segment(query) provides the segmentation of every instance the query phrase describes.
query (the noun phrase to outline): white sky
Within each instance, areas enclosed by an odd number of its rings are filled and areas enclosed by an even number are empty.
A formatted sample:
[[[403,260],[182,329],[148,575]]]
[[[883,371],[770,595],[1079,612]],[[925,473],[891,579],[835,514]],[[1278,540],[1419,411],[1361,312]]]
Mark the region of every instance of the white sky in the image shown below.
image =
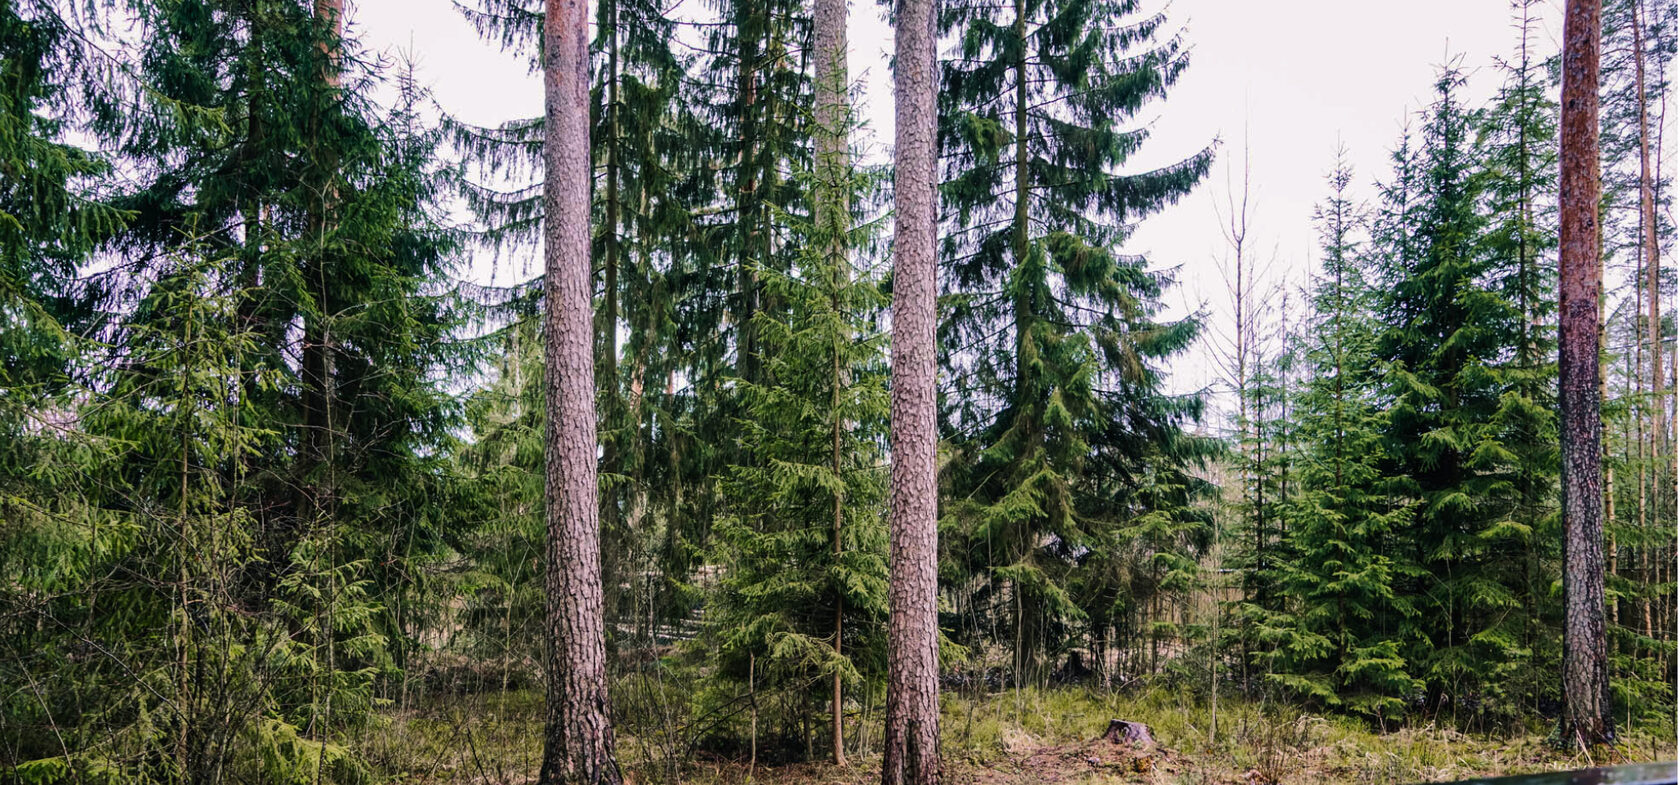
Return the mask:
[[[1175,315],[1206,307],[1212,334],[1229,329],[1227,296],[1218,261],[1226,252],[1215,205],[1224,205],[1229,164],[1231,186],[1240,187],[1245,134],[1252,166],[1251,237],[1261,258],[1274,258],[1275,275],[1300,282],[1317,254],[1310,212],[1325,192],[1324,179],[1339,139],[1347,147],[1360,197],[1370,194],[1373,179],[1386,175],[1388,149],[1397,141],[1403,120],[1429,99],[1438,66],[1457,55],[1471,76],[1465,99],[1472,104],[1493,93],[1500,80],[1492,61],[1513,51],[1517,39],[1508,0],[1290,0],[1284,3],[1243,0],[1173,0],[1167,10],[1172,25],[1184,27],[1192,64],[1166,102],[1147,107],[1141,120],[1152,124],[1152,138],[1134,163],[1149,168],[1186,157],[1216,137],[1224,140],[1211,178],[1183,202],[1144,222],[1126,250],[1147,255],[1155,267],[1181,266],[1181,285],[1166,298]],[[407,53],[445,110],[480,125],[541,113],[540,78],[527,72],[526,59],[482,41],[449,0],[351,0],[351,25],[370,52]],[[862,117],[872,138],[864,145],[872,156],[886,156],[892,125],[890,72],[891,32],[875,0],[854,0],[851,8],[850,71],[863,85]],[[1187,392],[1213,383],[1215,347],[1205,342],[1173,364],[1173,389]],[[1556,51],[1562,0],[1539,6],[1540,23],[1535,43],[1542,56]],[[475,266],[471,277],[507,283],[520,273],[493,269],[487,260]],[[697,9],[704,0],[682,0]],[[684,7],[682,17],[701,13]]]

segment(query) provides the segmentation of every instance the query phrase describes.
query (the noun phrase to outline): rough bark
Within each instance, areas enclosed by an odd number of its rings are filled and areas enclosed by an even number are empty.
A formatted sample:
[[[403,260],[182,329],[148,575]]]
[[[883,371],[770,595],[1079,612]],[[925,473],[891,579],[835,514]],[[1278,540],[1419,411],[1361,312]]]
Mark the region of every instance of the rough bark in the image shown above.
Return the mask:
[[[819,192],[815,207],[816,224],[829,240],[827,261],[833,275],[833,305],[839,313],[841,292],[847,276],[847,248],[844,234],[849,224],[849,109],[846,23],[847,15],[846,0],[815,0],[813,11],[813,36],[815,63],[815,165]],[[831,467],[837,477],[842,471],[842,422],[838,415],[844,378],[839,346],[834,346],[832,358],[833,382],[831,402]],[[831,753],[834,764],[845,766],[844,737],[844,696],[842,676],[838,670],[832,677],[831,716]],[[832,552],[837,562],[842,552],[842,531],[844,523],[844,498],[838,491],[833,498]],[[841,657],[844,626],[844,598],[837,599],[834,615],[833,652]]]
[[[1598,336],[1602,271],[1597,252],[1599,226],[1598,97],[1601,8],[1598,0],[1569,0],[1566,7],[1560,145],[1560,312],[1559,357],[1566,615],[1563,672],[1564,703],[1560,739],[1588,747],[1611,741],[1605,622],[1603,511]]]
[[[938,678],[936,482],[936,368],[935,345],[936,299],[936,153],[934,0],[898,0],[896,15],[895,103],[896,107],[894,197],[896,207],[891,364],[891,454],[889,640],[887,710],[882,769],[882,785],[935,785],[941,777],[938,743]]]
[[[546,0],[543,57],[546,115],[544,208],[545,274],[545,389],[547,397],[546,489],[547,549],[547,722],[540,779],[541,783],[620,783],[608,713],[598,517],[597,447],[591,306],[589,117],[587,45],[587,0]]]
[[[849,74],[847,60],[847,9],[845,0],[815,0],[813,12],[814,66],[816,172],[820,183],[836,185],[835,195],[842,197],[838,201],[817,205],[818,214],[826,215],[826,210],[846,210],[844,182],[849,165]]]

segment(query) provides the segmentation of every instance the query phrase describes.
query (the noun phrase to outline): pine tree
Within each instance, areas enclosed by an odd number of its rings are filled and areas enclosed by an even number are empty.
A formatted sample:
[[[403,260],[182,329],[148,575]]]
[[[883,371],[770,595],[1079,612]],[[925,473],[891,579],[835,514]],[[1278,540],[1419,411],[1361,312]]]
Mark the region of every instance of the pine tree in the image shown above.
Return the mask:
[[[896,57],[894,61],[895,130],[893,192],[896,213],[893,240],[890,435],[888,674],[881,771],[881,785],[937,785],[942,778],[939,726],[938,510],[937,451],[937,274],[938,180],[936,7],[932,0],[899,0],[894,15]]]
[[[721,206],[728,173],[713,163],[725,142],[717,118],[701,112],[726,85],[708,85],[693,73],[697,64],[671,47],[678,24],[665,16],[663,7],[643,0],[618,0],[596,4],[596,37],[591,41],[594,234],[591,251],[600,261],[595,307],[597,386],[600,402],[604,588],[609,615],[632,621],[639,641],[651,641],[650,619],[683,618],[693,610],[699,593],[689,578],[703,556],[717,505],[714,479],[735,454],[724,446],[731,428],[725,381],[734,373],[726,331],[735,261],[719,238],[734,229],[734,215]],[[544,210],[533,177],[539,173],[543,119],[530,117],[489,129],[451,119],[455,139],[478,171],[479,182],[464,182],[463,195],[480,222],[475,238],[498,254],[516,256],[534,246]],[[534,0],[489,0],[461,9],[481,34],[507,48],[531,52],[544,14]],[[487,295],[499,321],[532,320],[535,287],[528,281]],[[660,576],[646,591],[632,588],[649,571]]]
[[[1042,678],[1041,656],[1082,613],[1065,591],[1070,556],[1097,545],[1136,514],[1134,493],[1153,452],[1182,459],[1179,425],[1197,404],[1163,396],[1155,363],[1182,350],[1195,338],[1196,321],[1155,322],[1158,299],[1171,278],[1148,271],[1145,260],[1119,252],[1130,225],[1186,194],[1208,171],[1211,149],[1157,171],[1126,175],[1115,173],[1147,139],[1147,129],[1124,126],[1146,103],[1164,96],[1188,64],[1178,39],[1158,40],[1164,16],[1133,17],[1137,3],[1102,0],[1021,3],[1014,6],[959,2],[944,9],[941,28],[961,43],[943,73],[941,142],[948,162],[943,195],[950,212],[943,249],[950,312],[941,325],[942,359],[950,378],[942,427],[957,451],[951,464],[950,530],[957,535],[951,554],[963,554],[985,577],[977,590],[1011,620],[1018,678]],[[1107,423],[1124,423],[1125,435],[1104,431]],[[1006,584],[1011,600],[992,590]]]
[[[542,56],[546,113],[544,127],[544,319],[546,431],[545,500],[548,531],[546,554],[547,717],[540,781],[615,785],[621,780],[609,718],[599,530],[596,414],[591,316],[590,193],[592,174],[589,143],[587,13],[584,4],[551,0],[545,3]]]
[[[1566,5],[1560,144],[1560,305],[1559,350],[1560,434],[1562,438],[1565,626],[1563,674],[1564,707],[1559,726],[1559,738],[1588,747],[1607,743],[1614,737],[1608,703],[1610,689],[1606,660],[1603,555],[1603,520],[1598,336],[1602,273],[1598,260],[1599,225],[1598,102],[1600,3],[1595,0],[1572,0]]]

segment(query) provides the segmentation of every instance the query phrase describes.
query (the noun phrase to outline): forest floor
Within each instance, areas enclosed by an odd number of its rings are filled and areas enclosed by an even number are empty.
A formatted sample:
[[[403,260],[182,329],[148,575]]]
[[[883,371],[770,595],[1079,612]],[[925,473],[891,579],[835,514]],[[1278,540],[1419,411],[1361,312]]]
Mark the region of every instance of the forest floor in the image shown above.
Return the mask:
[[[1430,724],[1383,733],[1358,720],[1308,716],[1279,707],[1227,700],[1221,702],[1218,733],[1208,733],[1209,708],[1160,690],[1137,695],[1106,695],[1070,688],[1045,691],[1009,691],[973,699],[948,694],[943,703],[942,742],[946,781],[955,785],[1060,785],[1126,783],[1145,785],[1304,785],[1308,783],[1418,783],[1579,768],[1613,762],[1669,761],[1677,755],[1673,727],[1624,729],[1617,760],[1593,760],[1552,750],[1540,729],[1473,735]],[[375,782],[523,785],[535,782],[542,731],[541,695],[523,691],[429,699],[424,707],[389,711],[386,721],[352,741],[372,767]],[[658,754],[658,743],[621,732],[618,744],[628,783],[682,782],[715,785],[873,785],[878,782],[878,757],[866,751],[844,768],[824,763],[759,764],[702,752],[679,756]],[[1111,718],[1142,722],[1151,729],[1155,745],[1112,744],[1100,738]],[[680,756],[679,772],[669,765]]]

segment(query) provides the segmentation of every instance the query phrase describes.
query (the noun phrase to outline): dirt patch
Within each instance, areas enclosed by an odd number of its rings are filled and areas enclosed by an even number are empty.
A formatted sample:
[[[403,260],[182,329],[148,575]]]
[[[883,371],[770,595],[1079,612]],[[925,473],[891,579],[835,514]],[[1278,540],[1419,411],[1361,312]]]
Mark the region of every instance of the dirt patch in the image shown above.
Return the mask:
[[[1111,742],[1102,737],[1086,741],[1040,746],[1035,748],[1004,752],[1002,759],[947,761],[948,781],[972,785],[1060,785],[1067,783],[1106,782],[1168,783],[1177,781],[1187,762],[1175,751],[1151,742]]]

